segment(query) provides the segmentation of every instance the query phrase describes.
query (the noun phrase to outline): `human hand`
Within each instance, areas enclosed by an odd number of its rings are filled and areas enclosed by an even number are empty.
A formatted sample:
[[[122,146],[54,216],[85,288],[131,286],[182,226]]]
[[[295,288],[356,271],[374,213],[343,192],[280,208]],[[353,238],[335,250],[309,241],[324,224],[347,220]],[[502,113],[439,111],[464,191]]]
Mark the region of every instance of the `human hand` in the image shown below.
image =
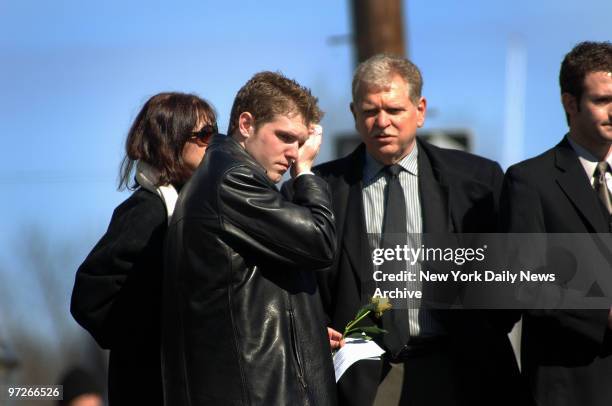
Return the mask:
[[[342,334],[339,332],[329,327],[327,327],[328,332],[328,336],[331,350],[334,350],[342,348],[345,344],[345,340],[342,338]]]
[[[298,155],[291,168],[291,176],[294,177],[302,173],[311,171],[314,160],[319,152],[322,140],[322,127],[317,124],[310,125],[309,136],[305,142],[298,148]]]

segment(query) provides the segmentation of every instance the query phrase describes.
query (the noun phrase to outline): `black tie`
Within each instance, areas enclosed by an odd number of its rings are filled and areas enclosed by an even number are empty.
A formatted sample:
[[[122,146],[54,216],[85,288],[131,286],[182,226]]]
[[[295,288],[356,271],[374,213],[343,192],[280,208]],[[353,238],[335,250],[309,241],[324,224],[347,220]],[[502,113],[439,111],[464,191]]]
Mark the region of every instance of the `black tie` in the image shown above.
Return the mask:
[[[594,183],[594,188],[603,204],[607,210],[609,214],[612,214],[612,200],[606,182],[605,176],[609,169],[609,164],[605,161],[603,161],[598,163],[597,167],[594,173],[595,182]]]
[[[399,174],[402,169],[400,165],[385,166],[384,170],[387,175],[387,201],[385,207],[382,235],[382,247],[395,249],[396,245],[404,246],[407,241],[407,226],[405,197],[399,179]],[[392,357],[398,354],[408,341],[410,337],[407,304],[404,304],[404,308],[395,307],[390,311],[383,314],[382,322],[384,327],[388,332],[384,337],[384,342]],[[385,261],[381,266],[382,274],[395,274],[405,271],[406,267],[404,261]],[[402,285],[396,282],[383,285],[386,290],[392,290],[396,287],[402,291]],[[400,303],[400,298],[395,301]]]

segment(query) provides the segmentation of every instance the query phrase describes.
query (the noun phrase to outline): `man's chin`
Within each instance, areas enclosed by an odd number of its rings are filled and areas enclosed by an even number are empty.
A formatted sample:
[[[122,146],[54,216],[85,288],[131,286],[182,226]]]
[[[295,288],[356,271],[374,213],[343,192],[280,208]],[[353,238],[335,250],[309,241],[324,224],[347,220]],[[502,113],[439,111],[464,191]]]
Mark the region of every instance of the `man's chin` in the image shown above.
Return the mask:
[[[595,133],[592,137],[595,139],[599,140],[600,143],[604,144],[608,144],[612,143],[612,131],[608,131],[602,130],[604,131],[599,130],[596,135]]]
[[[275,172],[270,173],[270,172],[267,173],[268,177],[273,183],[277,183],[281,180],[284,173],[285,172],[280,173],[275,171]]]
[[[374,157],[377,161],[384,165],[390,165],[396,162],[408,153],[402,153],[399,148],[395,146],[391,148],[379,148],[373,151],[370,151],[370,155]]]
[[[612,142],[612,128],[608,127],[606,127],[600,132],[600,136],[604,139],[609,142]]]

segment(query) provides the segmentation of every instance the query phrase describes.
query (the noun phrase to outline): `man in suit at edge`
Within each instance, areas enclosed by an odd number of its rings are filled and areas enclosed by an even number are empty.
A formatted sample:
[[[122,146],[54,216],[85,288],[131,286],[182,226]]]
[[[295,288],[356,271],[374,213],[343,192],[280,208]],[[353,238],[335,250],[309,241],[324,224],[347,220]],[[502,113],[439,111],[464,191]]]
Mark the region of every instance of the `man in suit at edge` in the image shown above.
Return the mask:
[[[518,233],[606,233],[611,232],[609,182],[609,166],[612,162],[612,43],[582,42],[566,55],[561,65],[560,76],[561,99],[570,130],[557,146],[536,157],[512,166],[506,175],[502,200],[502,220],[506,231]],[[600,406],[612,404],[612,343],[611,339],[612,313],[604,310],[528,310],[523,314],[522,367],[538,405],[547,406],[579,405]]]
[[[319,279],[320,293],[332,327],[341,332],[363,303],[368,302],[373,292],[367,281],[372,279],[372,259],[367,234],[386,232],[382,229],[389,179],[398,175],[406,206],[406,233],[449,233],[494,232],[498,223],[497,204],[504,174],[497,163],[465,152],[438,148],[416,138],[416,130],[425,123],[426,101],[421,95],[422,79],[418,66],[403,58],[387,55],[376,55],[358,66],[353,79],[351,109],[362,144],[348,156],[316,167],[314,171],[330,183],[337,222],[338,250],[332,271]],[[403,326],[382,323],[384,328],[397,337],[396,331],[409,329],[409,335],[400,348],[388,349],[382,361],[362,360],[351,366],[338,383],[340,405],[469,405],[516,404],[511,387],[518,378],[518,370],[507,334],[512,325],[493,319],[489,324],[469,311],[409,309]],[[399,164],[394,173],[384,167]]]

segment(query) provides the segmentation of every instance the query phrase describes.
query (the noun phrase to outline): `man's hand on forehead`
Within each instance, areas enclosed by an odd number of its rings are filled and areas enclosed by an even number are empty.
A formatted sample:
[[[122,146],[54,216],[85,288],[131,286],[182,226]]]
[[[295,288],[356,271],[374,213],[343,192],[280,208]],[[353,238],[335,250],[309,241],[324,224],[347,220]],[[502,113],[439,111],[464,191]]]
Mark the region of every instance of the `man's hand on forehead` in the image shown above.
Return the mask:
[[[322,140],[322,127],[316,123],[309,126],[309,135],[302,145],[300,145],[298,152],[298,156],[291,168],[291,174],[293,178],[303,172],[310,172],[314,161],[319,151]]]

